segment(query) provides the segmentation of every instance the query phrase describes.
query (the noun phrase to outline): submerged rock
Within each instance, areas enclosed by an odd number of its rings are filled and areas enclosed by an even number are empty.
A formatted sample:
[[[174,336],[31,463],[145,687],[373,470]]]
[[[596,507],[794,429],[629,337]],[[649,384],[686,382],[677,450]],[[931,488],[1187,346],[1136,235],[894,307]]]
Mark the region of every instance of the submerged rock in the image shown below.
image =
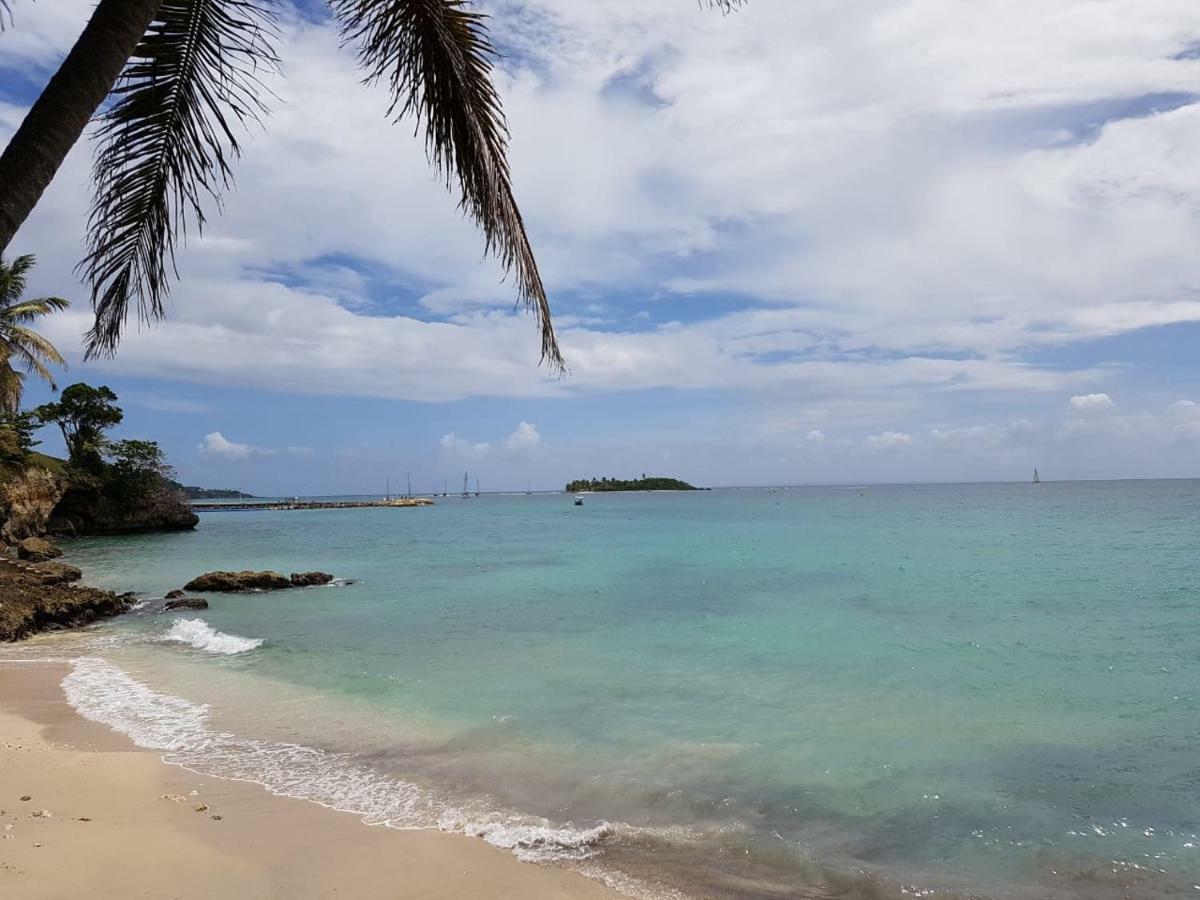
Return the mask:
[[[19,559],[34,562],[45,562],[62,556],[62,551],[49,541],[39,537],[28,537],[17,543],[17,555]]]
[[[237,572],[215,571],[197,577],[184,586],[186,591],[205,592],[220,592],[229,593],[259,590],[279,590],[293,587],[291,580],[284,575],[271,571],[247,571]]]
[[[200,610],[209,608],[209,604],[207,600],[203,598],[184,598],[180,599],[169,600],[165,605],[164,610],[169,611],[179,609],[189,609]]]
[[[292,573],[290,577],[290,582],[292,586],[301,587],[326,585],[333,581],[334,577],[327,573],[312,571],[314,572],[296,573]]]

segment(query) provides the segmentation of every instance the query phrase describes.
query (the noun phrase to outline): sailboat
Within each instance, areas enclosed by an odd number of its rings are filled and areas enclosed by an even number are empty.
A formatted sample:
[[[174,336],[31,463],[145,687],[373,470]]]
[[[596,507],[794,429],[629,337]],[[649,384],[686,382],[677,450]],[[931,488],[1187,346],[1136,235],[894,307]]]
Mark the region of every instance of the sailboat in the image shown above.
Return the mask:
[[[475,497],[480,497],[479,480],[477,477],[476,479],[476,484]]]
[[[1034,469],[1032,484],[1040,484],[1040,477],[1037,468]]]
[[[466,499],[470,497],[468,472],[464,470],[464,476],[462,492],[462,498]]]

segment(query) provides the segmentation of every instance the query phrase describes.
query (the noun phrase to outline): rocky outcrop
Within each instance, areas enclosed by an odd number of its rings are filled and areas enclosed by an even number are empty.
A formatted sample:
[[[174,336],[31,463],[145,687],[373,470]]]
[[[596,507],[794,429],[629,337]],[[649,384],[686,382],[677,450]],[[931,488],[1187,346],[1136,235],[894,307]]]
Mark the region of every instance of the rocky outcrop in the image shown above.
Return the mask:
[[[39,537],[45,534],[48,521],[68,489],[69,482],[65,477],[42,467],[31,466],[23,472],[0,485],[0,542],[16,544],[28,537]]]
[[[164,607],[166,611],[181,609],[196,610],[208,609],[209,605],[208,601],[202,598],[183,598],[168,600]]]
[[[131,595],[119,595],[91,588],[64,584],[44,584],[40,576],[22,570],[31,567],[8,563],[0,563],[0,641],[16,641],[42,631],[78,627],[127,611],[135,601]]]
[[[327,573],[313,571],[304,573],[292,573],[290,577],[291,586],[298,587],[319,586],[328,584],[333,581],[334,576]]]
[[[164,599],[169,600],[177,599],[183,597],[185,592],[180,589],[175,589],[166,593]]]
[[[316,572],[294,573],[289,577],[273,571],[243,571],[239,572],[215,571],[197,577],[185,585],[185,590],[199,592],[234,593],[257,591],[271,591],[297,587],[324,585],[333,581],[333,576],[326,573]]]
[[[293,587],[288,577],[273,571],[245,571],[239,572],[213,571],[197,577],[184,586],[186,591],[234,593],[238,592],[277,590]]]
[[[17,546],[17,555],[19,559],[34,562],[44,562],[62,556],[62,551],[52,543],[40,537],[29,537],[20,541]]]
[[[35,576],[45,585],[69,584],[81,579],[82,573],[80,569],[72,565],[54,561],[47,561],[26,566],[26,572]]]
[[[104,535],[189,530],[194,529],[200,520],[181,493],[165,486],[145,497],[134,500],[121,500],[88,485],[71,484],[53,510],[45,526],[46,533],[57,535]]]

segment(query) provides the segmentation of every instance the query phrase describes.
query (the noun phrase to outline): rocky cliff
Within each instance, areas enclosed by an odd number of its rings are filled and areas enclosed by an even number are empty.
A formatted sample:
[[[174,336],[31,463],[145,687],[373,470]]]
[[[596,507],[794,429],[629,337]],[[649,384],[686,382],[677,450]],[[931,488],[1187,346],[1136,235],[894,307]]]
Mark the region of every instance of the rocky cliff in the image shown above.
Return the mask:
[[[16,544],[26,538],[43,536],[46,532],[46,525],[67,490],[69,483],[66,478],[45,468],[30,466],[19,474],[0,484],[0,544]]]
[[[100,487],[83,483],[44,467],[31,466],[0,484],[0,544],[16,544],[29,536],[115,534],[193,529],[199,521],[182,494],[166,485],[134,500],[114,497]]]
[[[45,525],[45,533],[59,536],[128,534],[133,533],[190,530],[195,528],[199,520],[181,493],[164,487],[134,501],[121,500],[92,487],[71,484],[53,509]]]

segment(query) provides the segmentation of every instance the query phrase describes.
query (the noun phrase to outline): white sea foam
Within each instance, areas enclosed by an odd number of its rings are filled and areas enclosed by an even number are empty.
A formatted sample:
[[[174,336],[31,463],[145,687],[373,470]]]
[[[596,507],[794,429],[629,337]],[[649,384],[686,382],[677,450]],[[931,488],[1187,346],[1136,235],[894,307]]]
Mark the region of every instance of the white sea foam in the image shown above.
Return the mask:
[[[233,655],[256,649],[265,642],[261,639],[248,638],[229,634],[214,629],[201,619],[177,619],[162,637],[163,641],[185,643],[199,650],[214,654],[225,655]]]
[[[503,814],[480,803],[461,805],[408,781],[391,777],[357,763],[353,756],[293,744],[241,739],[208,727],[209,707],[154,691],[104,659],[88,657],[72,660],[73,670],[62,682],[69,704],[85,717],[128,735],[138,745],[164,752],[163,760],[204,774],[256,783],[279,795],[303,799],[360,816],[364,822],[404,829],[439,829],[479,837],[527,861],[584,860],[594,856],[613,829],[606,822],[589,828],[559,827],[538,817]]]

